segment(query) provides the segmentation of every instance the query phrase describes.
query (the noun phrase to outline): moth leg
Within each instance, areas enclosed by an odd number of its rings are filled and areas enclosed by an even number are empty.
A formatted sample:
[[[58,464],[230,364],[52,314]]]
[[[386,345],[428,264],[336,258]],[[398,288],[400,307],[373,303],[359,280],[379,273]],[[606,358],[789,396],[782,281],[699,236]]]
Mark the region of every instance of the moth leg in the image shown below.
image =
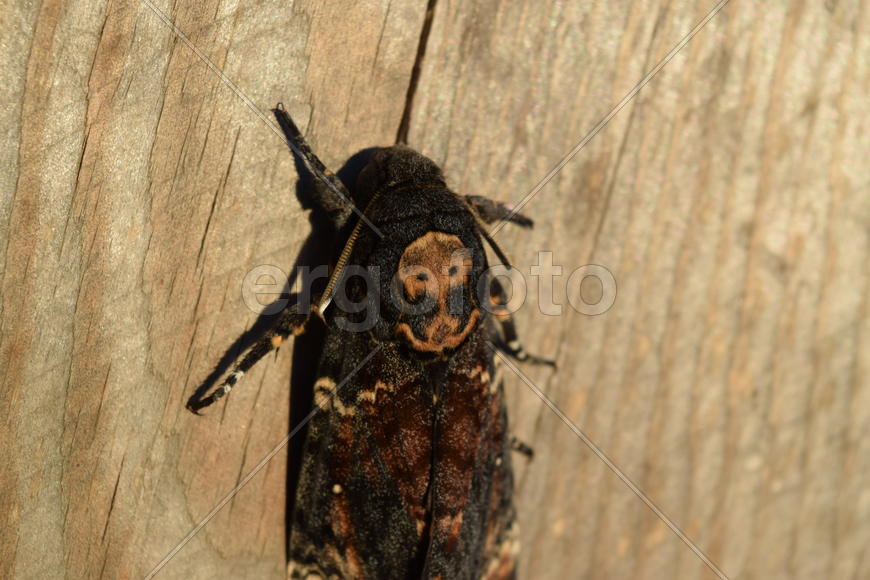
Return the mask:
[[[533,226],[533,221],[529,218],[519,213],[512,213],[513,207],[509,205],[480,196],[469,195],[464,197],[484,222],[488,224],[505,219],[523,227],[530,228]]]
[[[510,441],[510,449],[525,456],[529,459],[532,459],[534,455],[534,451],[531,447],[514,436],[511,436]]]
[[[271,351],[278,348],[285,339],[291,334],[295,336],[303,333],[310,314],[299,312],[297,305],[293,305],[280,313],[275,324],[258,342],[254,344],[221,385],[208,396],[196,401],[188,401],[187,408],[196,414],[201,409],[214,403],[227,394],[246,372]]]
[[[527,353],[519,340],[514,319],[512,315],[506,307],[507,297],[504,288],[496,278],[492,278],[490,289],[490,299],[494,315],[502,327],[504,344],[500,348],[513,358],[521,362],[527,362],[533,364],[547,365],[556,368],[556,364],[554,360],[547,359]]]
[[[273,111],[278,122],[284,134],[288,145],[293,152],[301,161],[314,178],[314,202],[331,217],[334,223],[339,226],[344,223],[351,213],[352,203],[348,189],[335,173],[326,168],[319,158],[315,155],[304,139],[301,133],[280,102]]]

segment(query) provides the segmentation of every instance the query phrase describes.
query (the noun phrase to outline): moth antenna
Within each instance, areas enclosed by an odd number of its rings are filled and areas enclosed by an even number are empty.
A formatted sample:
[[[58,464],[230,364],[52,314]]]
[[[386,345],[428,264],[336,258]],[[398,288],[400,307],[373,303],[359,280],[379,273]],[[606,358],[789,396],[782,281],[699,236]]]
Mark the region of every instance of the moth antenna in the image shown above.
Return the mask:
[[[335,288],[343,272],[350,255],[364,223],[365,222],[359,217],[337,261],[334,269],[328,281],[327,286],[323,293],[321,300],[314,309],[315,313],[323,319],[323,312],[328,307],[332,300]],[[376,191],[373,195],[367,206],[362,215],[366,215],[380,195],[380,191]]]

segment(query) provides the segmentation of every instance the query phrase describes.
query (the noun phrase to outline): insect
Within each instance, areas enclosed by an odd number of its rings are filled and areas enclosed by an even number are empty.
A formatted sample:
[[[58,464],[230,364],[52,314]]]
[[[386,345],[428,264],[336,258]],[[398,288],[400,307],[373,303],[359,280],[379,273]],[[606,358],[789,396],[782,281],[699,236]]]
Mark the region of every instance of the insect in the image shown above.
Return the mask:
[[[302,334],[311,324],[326,324],[327,329],[314,388],[314,403],[319,410],[311,415],[290,529],[289,578],[514,578],[518,546],[510,450],[531,451],[510,437],[495,347],[520,361],[547,362],[527,354],[520,345],[502,286],[488,272],[486,241],[504,263],[508,260],[487,233],[484,224],[504,219],[529,228],[533,222],[502,204],[479,196],[460,196],[449,189],[437,164],[405,145],[377,149],[361,172],[352,194],[311,150],[281,105],[273,109],[291,148],[314,178],[314,201],[332,220],[342,245],[325,291],[310,309],[293,304],[276,316],[273,328],[249,350],[219,388],[206,397],[187,404],[195,412],[227,394],[248,369],[292,335]],[[338,296],[365,308],[344,309]]]

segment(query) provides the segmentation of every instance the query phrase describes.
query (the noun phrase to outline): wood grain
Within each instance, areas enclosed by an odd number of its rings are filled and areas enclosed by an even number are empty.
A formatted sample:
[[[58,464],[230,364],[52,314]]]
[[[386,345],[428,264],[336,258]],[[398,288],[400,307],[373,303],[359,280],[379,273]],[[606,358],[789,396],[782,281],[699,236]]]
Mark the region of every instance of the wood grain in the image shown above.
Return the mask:
[[[733,1],[533,199],[524,211],[538,222],[533,234],[505,229],[498,237],[527,275],[542,251],[550,251],[564,273],[553,281],[563,316],[541,315],[537,280],[529,276],[529,301],[517,316],[529,349],[558,356],[560,371],[526,367],[528,375],[732,578],[868,578],[868,431],[870,427],[868,317],[870,174],[862,157],[868,150],[868,10],[862,2],[753,4]],[[413,109],[409,141],[442,164],[458,190],[518,202],[715,5],[711,2],[532,3],[491,0],[477,3],[438,2]],[[520,514],[524,543],[523,578],[715,578],[714,574],[516,377],[511,382],[513,429],[536,448],[535,461],[520,470]],[[567,274],[588,262],[606,266],[618,280],[618,298],[610,310],[596,318],[579,314],[564,303]]]
[[[183,404],[229,346],[257,317],[241,303],[240,288],[245,272],[259,264],[274,264],[288,272],[310,226],[294,195],[295,167],[284,143],[143,3],[46,2],[39,6],[20,5],[4,10],[16,24],[4,33],[16,47],[4,69],[5,102],[18,106],[3,118],[10,138],[3,141],[2,285],[3,467],[1,576],[23,578],[142,578],[287,433],[290,348],[257,370],[226,406],[201,418],[186,412]],[[359,148],[392,142],[401,117],[425,7],[384,2],[262,3],[157,3],[206,57],[263,112],[283,100],[327,162],[338,165]],[[165,568],[160,578],[272,578],[284,575],[286,454],[279,454]]]
[[[870,390],[870,227],[870,127],[870,13],[861,0],[753,4],[734,0],[725,7],[527,206],[535,231],[502,230],[497,238],[526,275],[547,250],[563,272],[552,281],[561,316],[544,316],[538,279],[528,276],[528,303],[516,314],[528,350],[558,357],[560,369],[522,368],[731,578],[870,578]],[[7,137],[0,142],[0,292],[0,438],[0,577],[143,577],[287,433],[291,348],[262,363],[220,407],[200,418],[184,411],[184,402],[257,315],[244,305],[239,287],[247,271],[263,263],[289,270],[311,226],[294,195],[295,167],[279,137],[144,3],[50,2],[4,6],[3,124]],[[328,165],[338,167],[365,146],[392,144],[404,115],[409,143],[443,165],[455,190],[517,202],[713,7],[713,2],[405,1],[241,3],[213,1],[157,5],[261,112],[282,100]],[[532,463],[516,458],[524,578],[714,578],[713,574],[517,377],[508,377],[514,432],[537,450]],[[159,578],[283,578],[286,456],[281,452],[164,568]],[[607,266],[618,282],[617,302],[601,316],[582,316],[565,303],[567,274],[589,262]],[[433,10],[414,90],[406,103],[428,3]]]

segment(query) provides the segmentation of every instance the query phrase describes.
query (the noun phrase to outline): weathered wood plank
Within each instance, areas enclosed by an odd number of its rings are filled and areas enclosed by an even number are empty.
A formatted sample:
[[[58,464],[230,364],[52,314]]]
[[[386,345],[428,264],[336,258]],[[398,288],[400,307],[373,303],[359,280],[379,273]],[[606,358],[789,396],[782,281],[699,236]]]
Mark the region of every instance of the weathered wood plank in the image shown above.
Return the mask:
[[[870,515],[866,492],[870,463],[866,433],[870,430],[868,287],[870,200],[868,193],[868,39],[870,19],[865,2],[731,3],[541,191],[525,210],[538,221],[534,234],[505,229],[498,237],[527,275],[542,251],[550,251],[564,273],[554,281],[561,317],[540,314],[538,281],[529,276],[529,302],[518,315],[529,349],[559,356],[560,372],[528,367],[525,372],[733,578],[860,578],[870,576]],[[709,1],[588,3],[487,1],[464,3],[441,0],[437,5],[409,126],[409,142],[442,163],[457,190],[518,202],[715,4]],[[510,381],[514,430],[537,449],[533,463],[519,468],[524,578],[709,578],[715,575],[516,378]],[[618,297],[612,309],[597,318],[578,314],[564,302],[567,274],[587,262],[605,265],[618,281]]]
[[[48,2],[5,7],[4,46],[11,49],[3,71],[4,111],[2,226],[2,341],[0,349],[3,455],[0,577],[142,577],[287,433],[290,348],[256,372],[225,408],[201,418],[184,411],[185,400],[234,340],[257,317],[241,303],[239,289],[246,270],[266,262],[288,270],[309,227],[294,194],[295,168],[284,143],[143,3]],[[243,3],[213,2],[158,4],[199,49],[262,111],[283,100],[328,162],[338,165],[359,148],[392,142],[400,121],[425,5],[384,2]],[[262,578],[284,576],[286,455],[280,453],[162,572],[164,578]]]

